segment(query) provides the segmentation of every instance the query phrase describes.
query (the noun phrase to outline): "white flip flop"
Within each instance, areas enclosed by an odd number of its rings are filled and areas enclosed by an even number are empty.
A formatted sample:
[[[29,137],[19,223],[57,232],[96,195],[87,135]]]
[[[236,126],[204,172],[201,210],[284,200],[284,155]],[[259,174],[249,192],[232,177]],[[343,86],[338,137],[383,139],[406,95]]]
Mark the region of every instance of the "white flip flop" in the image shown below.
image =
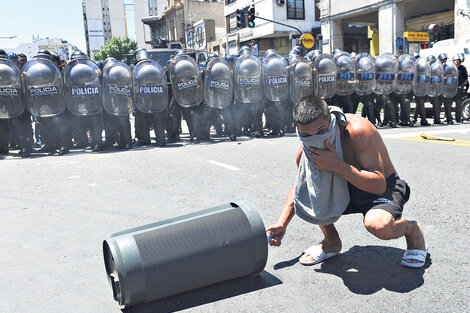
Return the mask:
[[[303,255],[299,258],[299,263],[303,265],[312,265],[320,263],[331,257],[332,257],[338,254],[338,252],[333,252],[325,253],[321,247],[317,245],[315,245],[310,247],[305,250]],[[302,256],[303,258],[304,254],[309,254],[313,259],[313,261],[302,261]]]
[[[401,265],[406,267],[415,268],[419,268],[423,267],[426,261],[427,253],[428,253],[426,248],[426,250],[413,249],[415,250],[406,250],[402,258]],[[405,261],[408,260],[415,260],[419,262],[414,263],[410,263]]]

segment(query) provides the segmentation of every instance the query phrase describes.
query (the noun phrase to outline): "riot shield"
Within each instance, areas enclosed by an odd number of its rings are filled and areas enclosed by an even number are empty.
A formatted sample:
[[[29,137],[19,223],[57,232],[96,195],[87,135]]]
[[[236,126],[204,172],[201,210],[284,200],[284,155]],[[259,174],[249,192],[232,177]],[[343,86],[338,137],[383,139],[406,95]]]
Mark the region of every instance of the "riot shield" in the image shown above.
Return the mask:
[[[355,58],[356,70],[356,80],[355,87],[357,95],[368,95],[372,93],[375,88],[376,84],[375,75],[375,68],[374,59],[369,55],[365,53],[361,53]]]
[[[168,108],[169,102],[167,77],[165,72],[161,65],[157,62],[149,59],[143,59],[134,67],[133,74],[133,80],[134,102],[136,108],[143,113],[159,113],[164,111]]]
[[[414,66],[414,61],[410,55],[406,54],[405,55],[401,55],[398,59],[399,68],[396,76],[396,80],[394,88],[394,92],[398,94],[406,94],[410,93],[413,89],[414,71],[415,73]]]
[[[263,95],[261,80],[261,63],[259,59],[250,54],[243,54],[235,61],[234,78],[234,86],[235,96],[238,101],[242,103],[252,103],[260,101],[262,99]]]
[[[291,101],[295,103],[304,96],[313,94],[312,68],[309,62],[303,58],[299,58],[290,66],[289,71],[289,93]]]
[[[343,96],[347,95],[351,95],[355,90],[355,84],[356,70],[355,65],[349,53],[343,51],[336,54],[334,58],[336,62],[337,68],[337,78],[336,82],[337,90],[337,94]]]
[[[105,111],[111,115],[118,116],[126,116],[132,112],[132,74],[130,68],[125,63],[115,60],[111,60],[105,63],[103,70],[103,77],[102,81],[103,91],[103,107]]]
[[[11,60],[4,58],[0,58],[0,119],[7,119],[19,116],[24,112],[25,107],[21,82],[21,72],[18,66],[15,65]]]
[[[204,98],[208,106],[219,109],[223,109],[231,105],[233,100],[233,94],[232,71],[228,62],[219,58],[213,58],[207,63],[204,81]]]
[[[415,96],[419,96],[421,97],[426,96],[429,92],[430,83],[431,69],[430,63],[423,57],[419,57],[415,62],[414,70],[413,89]]]
[[[67,64],[64,70],[64,74],[66,102],[68,110],[74,114],[80,116],[90,116],[102,112],[101,76],[101,71],[95,63],[85,58],[79,58],[81,59],[76,59]]]
[[[442,96],[445,98],[452,98],[457,94],[458,88],[458,77],[459,73],[457,68],[453,61],[449,60],[443,64],[444,73],[443,75],[443,79]]]
[[[442,65],[440,61],[436,61],[431,64],[431,71],[430,84],[428,94],[431,97],[436,97],[441,95],[443,86],[443,77],[444,71]]]
[[[395,80],[398,69],[398,60],[393,54],[389,53],[385,53],[378,56],[375,61],[375,71],[376,85],[374,91],[377,94],[389,94],[394,91]]]
[[[267,56],[263,61],[262,66],[262,70],[263,84],[264,94],[268,100],[276,102],[281,101],[287,99],[289,95],[288,72],[288,66],[286,60],[281,56],[275,53],[274,51],[268,54],[271,49],[267,51]]]
[[[314,62],[313,70],[314,84],[314,91],[316,96],[326,99],[333,97],[336,93],[337,89],[336,84],[337,70],[336,63],[331,55],[323,54],[317,57]]]
[[[182,107],[193,107],[199,105],[204,100],[203,87],[203,82],[198,66],[192,57],[184,53],[178,55],[171,61],[170,68],[170,78],[174,97],[177,103]]]
[[[23,68],[22,73],[23,84],[25,92],[25,98],[26,106],[30,113],[39,117],[50,117],[58,115],[64,112],[66,108],[66,104],[64,96],[64,88],[62,76],[58,68],[53,62],[46,58],[36,58],[27,62]]]

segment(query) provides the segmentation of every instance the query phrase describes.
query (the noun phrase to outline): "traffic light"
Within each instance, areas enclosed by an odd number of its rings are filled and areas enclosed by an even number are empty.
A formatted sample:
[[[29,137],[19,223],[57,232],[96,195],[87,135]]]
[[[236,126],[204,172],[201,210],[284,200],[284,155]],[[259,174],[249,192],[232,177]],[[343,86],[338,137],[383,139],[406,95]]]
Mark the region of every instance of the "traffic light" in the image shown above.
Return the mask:
[[[255,26],[255,21],[254,23],[255,17],[255,10],[254,6],[253,6],[248,9],[248,25],[250,28],[254,28]]]
[[[236,10],[237,18],[237,27],[240,28],[244,28],[246,26],[245,23],[245,9],[238,9]]]

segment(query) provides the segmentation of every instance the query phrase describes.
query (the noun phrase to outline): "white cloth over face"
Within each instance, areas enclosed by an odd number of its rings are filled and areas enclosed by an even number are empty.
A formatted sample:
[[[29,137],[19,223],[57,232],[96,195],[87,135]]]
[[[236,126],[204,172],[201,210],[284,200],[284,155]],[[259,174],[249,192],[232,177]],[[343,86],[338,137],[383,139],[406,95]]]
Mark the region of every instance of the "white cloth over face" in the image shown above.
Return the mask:
[[[343,157],[340,134],[340,125],[345,126],[348,124],[346,118],[339,108],[330,107],[331,112],[329,128],[327,132],[322,134],[310,136],[302,136],[298,130],[298,136],[302,143],[303,151],[300,161],[294,189],[294,203],[295,213],[301,218],[306,221],[314,224],[323,225],[331,224],[338,220],[348,205],[350,201],[347,181],[339,175],[331,171],[327,171],[319,170],[312,165],[309,152],[309,147],[315,147],[323,150],[327,150],[324,143],[326,139],[334,148],[341,160]]]

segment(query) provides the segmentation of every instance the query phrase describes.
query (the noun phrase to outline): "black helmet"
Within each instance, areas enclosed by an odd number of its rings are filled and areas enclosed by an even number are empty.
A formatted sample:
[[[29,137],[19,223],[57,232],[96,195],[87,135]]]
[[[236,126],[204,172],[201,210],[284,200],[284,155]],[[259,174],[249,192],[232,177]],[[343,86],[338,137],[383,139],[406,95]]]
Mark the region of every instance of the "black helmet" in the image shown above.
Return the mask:
[[[414,58],[415,59],[420,57],[420,54],[417,50],[415,53],[414,51],[411,55],[413,59]]]
[[[52,60],[52,55],[50,51],[46,50],[39,50],[36,56],[37,58],[41,58],[45,59]]]
[[[252,54],[252,52],[251,48],[247,46],[243,46],[243,48],[242,46],[239,52],[239,55],[250,54]]]
[[[9,59],[18,60],[18,55],[15,53],[9,53],[8,56]]]
[[[290,50],[289,55],[297,55],[302,56],[302,47],[298,46],[295,46]]]
[[[273,49],[269,49],[265,52],[264,57],[265,58],[266,58],[271,55],[274,54],[276,54],[276,51]]]
[[[153,59],[152,58],[150,54],[145,48],[140,48],[142,49],[139,49],[134,52],[134,56],[137,62],[138,62],[145,59],[149,60]]]
[[[7,53],[4,51],[6,50],[0,49],[0,57],[5,58],[7,57]]]
[[[448,57],[447,53],[441,53],[438,57],[439,60],[442,61],[446,59],[448,59]]]
[[[71,60],[82,59],[87,59],[87,55],[81,51],[80,50],[76,50],[78,51],[73,52],[71,56]]]
[[[212,52],[208,54],[207,61],[211,59],[212,58],[218,58],[218,55],[216,53]]]

